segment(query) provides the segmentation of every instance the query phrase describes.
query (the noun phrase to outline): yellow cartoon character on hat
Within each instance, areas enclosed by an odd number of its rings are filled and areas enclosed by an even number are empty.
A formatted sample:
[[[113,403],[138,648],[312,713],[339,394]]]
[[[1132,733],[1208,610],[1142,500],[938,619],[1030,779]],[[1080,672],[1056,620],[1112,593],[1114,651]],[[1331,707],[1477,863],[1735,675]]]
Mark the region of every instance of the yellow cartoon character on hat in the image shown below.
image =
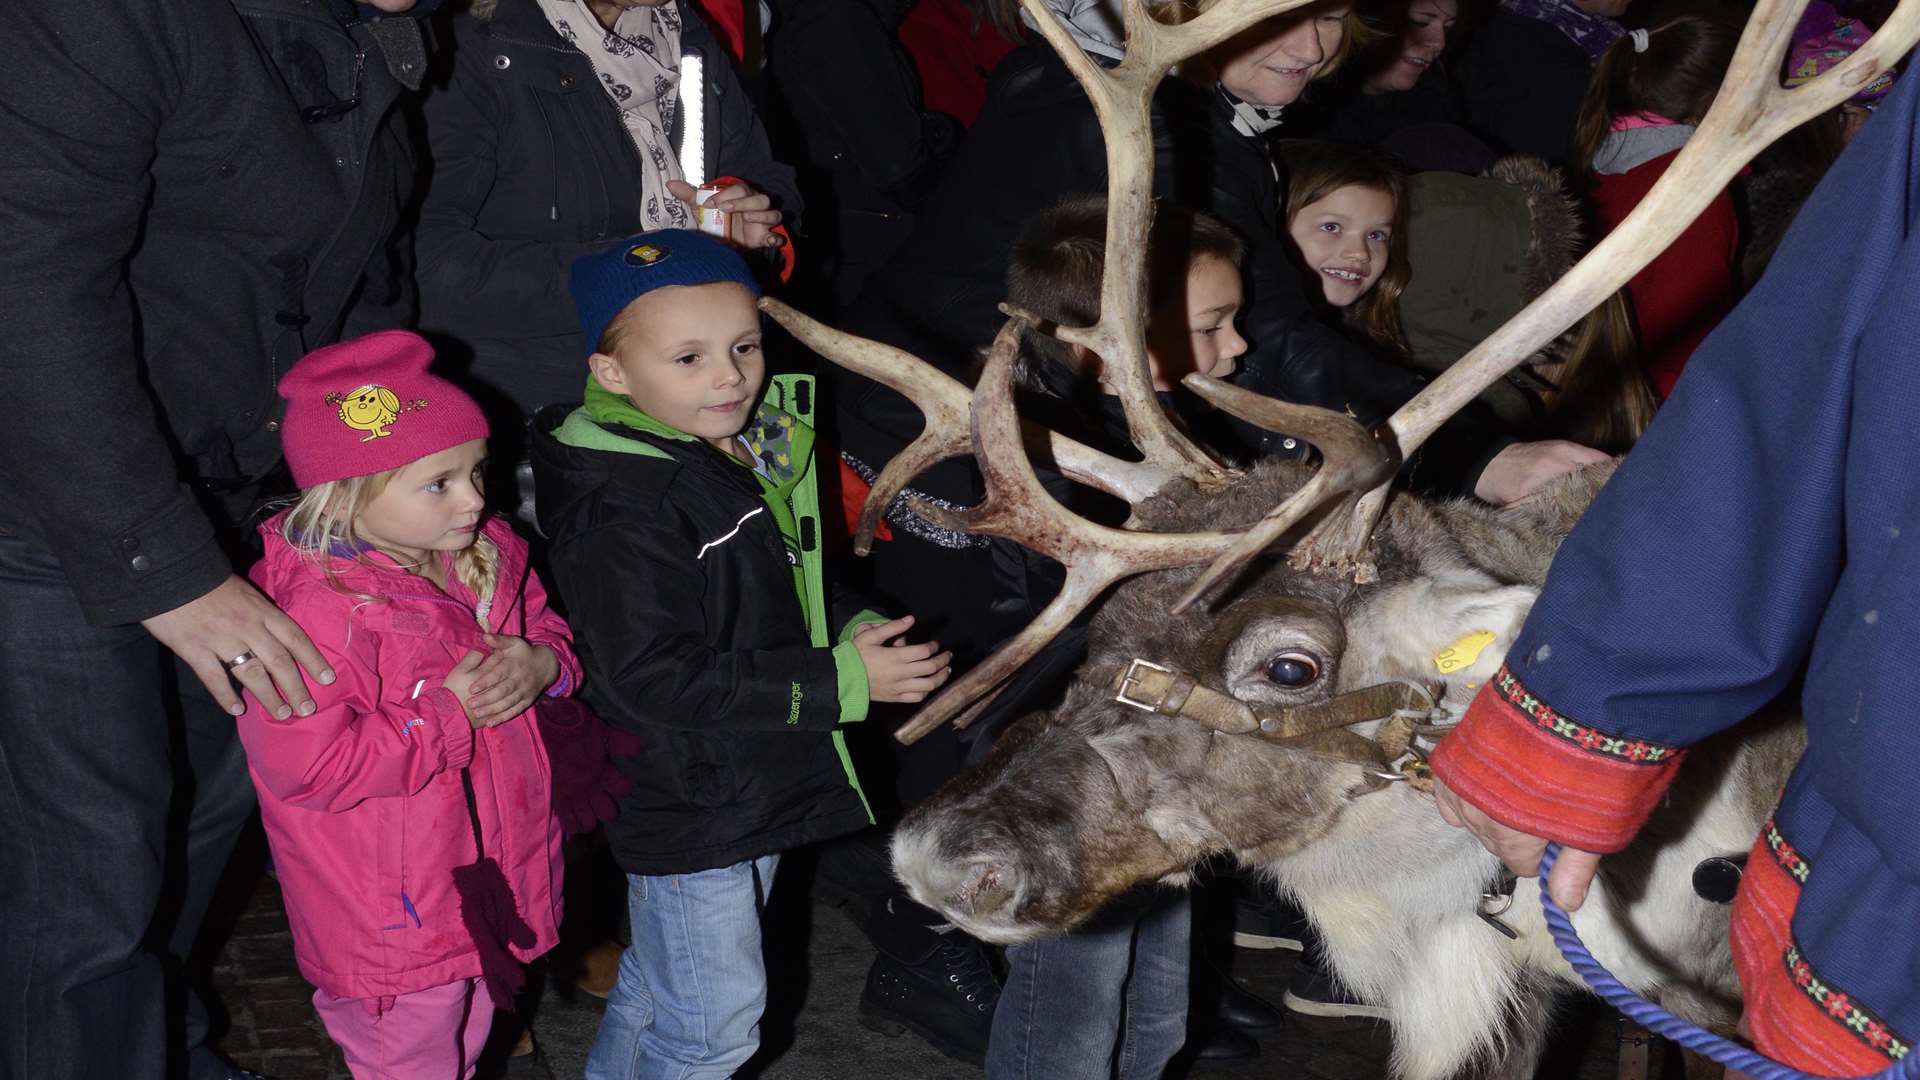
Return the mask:
[[[338,414],[343,423],[352,429],[370,432],[360,441],[365,442],[392,434],[384,429],[396,419],[400,406],[400,400],[395,392],[384,386],[376,384],[368,384],[356,388],[339,400]]]

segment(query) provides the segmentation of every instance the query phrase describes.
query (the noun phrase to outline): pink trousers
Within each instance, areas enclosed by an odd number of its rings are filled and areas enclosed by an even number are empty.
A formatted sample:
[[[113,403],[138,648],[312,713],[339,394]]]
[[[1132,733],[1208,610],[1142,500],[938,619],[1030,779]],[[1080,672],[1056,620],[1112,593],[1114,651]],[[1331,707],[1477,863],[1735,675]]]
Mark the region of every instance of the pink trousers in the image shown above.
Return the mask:
[[[323,990],[315,990],[314,1004],[331,1038],[340,1046],[354,1080],[452,1080],[471,1077],[493,1021],[494,1005],[481,979],[470,979],[377,1001],[336,997]]]

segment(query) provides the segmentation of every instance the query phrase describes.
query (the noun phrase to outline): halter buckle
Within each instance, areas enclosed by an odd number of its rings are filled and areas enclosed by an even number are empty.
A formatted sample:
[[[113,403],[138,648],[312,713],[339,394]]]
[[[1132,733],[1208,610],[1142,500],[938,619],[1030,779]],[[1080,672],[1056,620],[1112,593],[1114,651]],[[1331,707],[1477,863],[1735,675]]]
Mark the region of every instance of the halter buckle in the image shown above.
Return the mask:
[[[1153,701],[1138,700],[1129,696],[1129,691],[1141,684],[1145,677],[1143,672],[1148,671],[1171,676],[1170,669],[1143,659],[1134,658],[1123,675],[1114,698],[1116,702],[1150,713],[1158,713],[1160,705],[1164,699]]]

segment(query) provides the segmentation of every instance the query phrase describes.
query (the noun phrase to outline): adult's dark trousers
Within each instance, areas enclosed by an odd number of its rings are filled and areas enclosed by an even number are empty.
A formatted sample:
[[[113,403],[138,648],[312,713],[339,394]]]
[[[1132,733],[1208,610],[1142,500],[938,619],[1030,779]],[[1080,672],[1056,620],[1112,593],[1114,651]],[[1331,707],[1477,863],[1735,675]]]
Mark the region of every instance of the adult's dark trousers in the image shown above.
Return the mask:
[[[0,974],[0,1080],[143,1080],[181,1074],[187,1047],[205,1037],[204,1014],[176,974],[193,943],[209,900],[255,799],[234,725],[192,674],[139,625],[98,627],[88,624],[56,559],[39,545],[0,529]]]

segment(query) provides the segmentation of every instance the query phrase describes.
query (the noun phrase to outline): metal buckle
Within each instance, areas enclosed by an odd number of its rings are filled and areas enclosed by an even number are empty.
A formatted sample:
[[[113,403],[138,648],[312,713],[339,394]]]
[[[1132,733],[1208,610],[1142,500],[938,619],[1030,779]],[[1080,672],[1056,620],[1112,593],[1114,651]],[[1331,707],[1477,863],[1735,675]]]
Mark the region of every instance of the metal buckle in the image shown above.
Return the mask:
[[[1145,660],[1136,658],[1132,660],[1124,675],[1114,698],[1116,702],[1150,713],[1158,713],[1160,702],[1148,702],[1134,699],[1128,696],[1128,691],[1139,682],[1139,672],[1143,669],[1170,675],[1170,669]]]

